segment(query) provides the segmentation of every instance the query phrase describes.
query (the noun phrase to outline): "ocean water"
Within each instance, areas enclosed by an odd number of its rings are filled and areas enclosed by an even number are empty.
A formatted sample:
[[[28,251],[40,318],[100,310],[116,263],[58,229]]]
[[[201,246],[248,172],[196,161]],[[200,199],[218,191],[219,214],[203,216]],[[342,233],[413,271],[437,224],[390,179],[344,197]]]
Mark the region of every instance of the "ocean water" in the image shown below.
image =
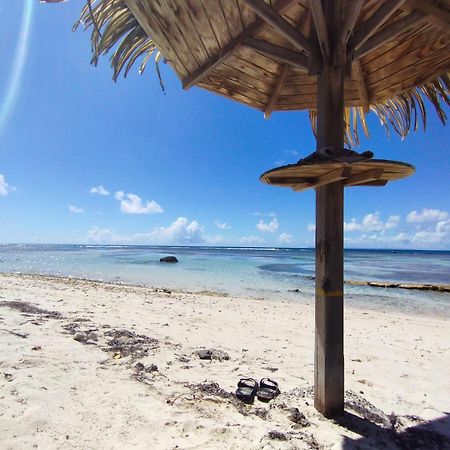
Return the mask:
[[[66,276],[192,291],[212,291],[253,298],[288,299],[306,303],[314,303],[314,249],[270,248],[131,246],[49,245],[0,245],[0,272],[41,274]],[[450,284],[450,251],[345,250],[345,280],[387,281],[413,283]],[[346,285],[345,290],[345,304],[353,307],[450,317],[450,293]],[[161,264],[158,259],[167,255],[175,255],[180,261],[176,264]]]

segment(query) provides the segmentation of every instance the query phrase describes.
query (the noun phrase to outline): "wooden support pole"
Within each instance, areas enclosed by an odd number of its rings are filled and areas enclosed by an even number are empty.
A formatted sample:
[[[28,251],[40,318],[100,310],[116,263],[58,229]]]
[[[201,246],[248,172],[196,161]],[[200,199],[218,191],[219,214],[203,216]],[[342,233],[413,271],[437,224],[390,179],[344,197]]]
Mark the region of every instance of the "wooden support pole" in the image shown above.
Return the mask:
[[[316,188],[316,277],[315,300],[315,387],[314,402],[316,409],[327,417],[334,417],[344,412],[344,368],[343,339],[343,225],[344,181],[337,182]],[[332,66],[329,61],[324,61],[322,72],[318,75],[317,134],[317,150],[326,146],[342,148],[344,143],[344,86],[345,66]],[[333,0],[322,0],[327,18],[331,43],[338,33],[342,2]]]

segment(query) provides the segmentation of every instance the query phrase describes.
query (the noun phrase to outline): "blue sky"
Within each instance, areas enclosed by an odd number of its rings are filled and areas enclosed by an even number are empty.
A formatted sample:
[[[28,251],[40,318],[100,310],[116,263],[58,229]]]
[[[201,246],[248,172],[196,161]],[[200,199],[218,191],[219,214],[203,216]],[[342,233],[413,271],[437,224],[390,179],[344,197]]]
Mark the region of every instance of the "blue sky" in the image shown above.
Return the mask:
[[[275,166],[294,162],[314,150],[315,144],[306,112],[274,113],[269,121],[264,120],[262,113],[197,88],[185,92],[168,65],[161,67],[167,94],[162,94],[152,63],[143,75],[138,75],[137,68],[126,78],[114,83],[108,57],[104,57],[97,68],[90,65],[89,32],[72,32],[71,28],[78,16],[82,2],[74,1],[53,5],[42,5],[36,0],[2,0],[0,4],[0,57],[3,69],[0,74],[0,242],[49,243],[107,243],[300,246],[309,247],[314,245],[315,200],[313,191],[295,193],[287,189],[265,186],[259,180],[259,174]],[[360,150],[371,149],[377,158],[393,159],[412,163],[418,170],[413,177],[388,184],[385,188],[347,188],[345,202],[346,246],[362,248],[391,248],[450,249],[449,128],[441,125],[431,109],[426,132],[413,133],[402,142],[395,134],[388,138],[375,116],[370,118],[371,137],[363,141]]]

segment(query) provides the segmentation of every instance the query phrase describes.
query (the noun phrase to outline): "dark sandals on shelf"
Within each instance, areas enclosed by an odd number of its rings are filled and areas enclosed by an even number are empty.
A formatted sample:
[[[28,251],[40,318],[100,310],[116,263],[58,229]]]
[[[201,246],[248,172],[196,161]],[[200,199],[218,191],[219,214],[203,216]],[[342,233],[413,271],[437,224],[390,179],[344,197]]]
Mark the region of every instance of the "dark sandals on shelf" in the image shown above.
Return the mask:
[[[263,378],[260,382],[259,388],[257,391],[256,395],[259,401],[264,402],[268,402],[273,399],[280,394],[280,389],[279,391],[278,383],[268,378]]]
[[[238,387],[236,391],[236,397],[243,402],[247,404],[253,404],[255,396],[258,391],[259,386],[256,380],[252,378],[241,378],[238,383]]]

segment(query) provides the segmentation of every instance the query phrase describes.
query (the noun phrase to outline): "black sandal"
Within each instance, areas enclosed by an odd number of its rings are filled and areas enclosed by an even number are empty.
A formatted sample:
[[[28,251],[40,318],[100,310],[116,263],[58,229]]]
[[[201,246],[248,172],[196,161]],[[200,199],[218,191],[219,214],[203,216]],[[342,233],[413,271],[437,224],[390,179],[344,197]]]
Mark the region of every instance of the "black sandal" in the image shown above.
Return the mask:
[[[236,391],[236,397],[243,402],[247,404],[253,404],[255,396],[258,390],[258,384],[256,380],[252,378],[241,378],[238,383],[238,387]]]
[[[256,394],[259,401],[264,402],[268,402],[273,399],[281,393],[278,387],[278,383],[268,378],[263,378],[260,382],[260,386]]]

